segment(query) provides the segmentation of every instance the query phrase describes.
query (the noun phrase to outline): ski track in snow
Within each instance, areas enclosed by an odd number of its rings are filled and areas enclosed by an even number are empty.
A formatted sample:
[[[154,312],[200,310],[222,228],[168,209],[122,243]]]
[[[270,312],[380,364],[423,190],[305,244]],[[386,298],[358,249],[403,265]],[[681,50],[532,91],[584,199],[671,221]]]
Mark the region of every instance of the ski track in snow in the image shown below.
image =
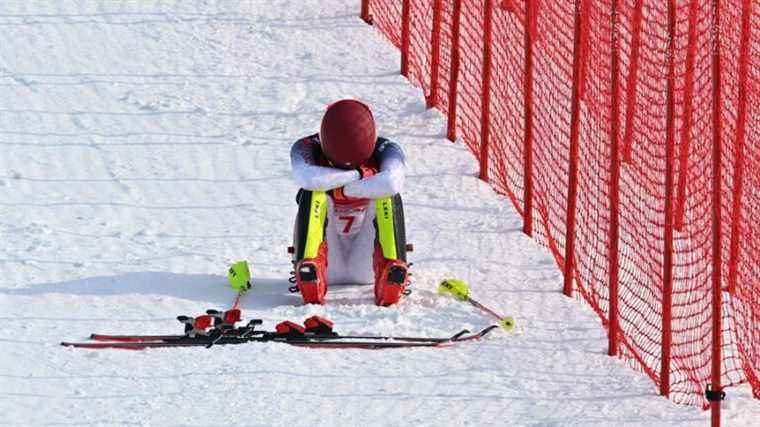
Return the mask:
[[[445,141],[443,117],[425,109],[422,95],[398,74],[398,53],[358,18],[359,0],[47,2],[14,0],[0,3],[2,46],[0,53],[0,318],[5,324],[0,336],[0,424],[5,425],[557,425],[708,425],[708,413],[661,399],[650,379],[606,355],[606,336],[596,316],[578,302],[561,296],[561,277],[549,254],[520,232],[521,221],[509,203],[476,178],[477,164],[464,147]],[[409,240],[415,244],[413,294],[395,308],[375,308],[370,287],[332,287],[325,307],[299,306],[299,297],[288,293],[289,246],[297,191],[289,176],[289,147],[296,138],[316,131],[325,104],[343,97],[359,97],[373,106],[381,134],[399,142],[410,157],[405,202]],[[303,349],[271,344],[135,352],[64,349],[57,342],[84,339],[92,332],[173,333],[181,328],[173,316],[229,307],[234,298],[223,274],[230,261],[245,258],[251,260],[256,288],[241,300],[245,318],[262,317],[268,329],[284,318],[299,321],[315,313],[332,318],[339,332],[446,336],[464,327],[481,328],[490,321],[466,305],[434,294],[439,279],[456,276],[471,282],[474,297],[517,320],[515,334],[494,333],[482,342],[441,350],[340,351]],[[729,390],[723,417],[726,426],[750,425],[760,417],[760,406],[743,387]]]

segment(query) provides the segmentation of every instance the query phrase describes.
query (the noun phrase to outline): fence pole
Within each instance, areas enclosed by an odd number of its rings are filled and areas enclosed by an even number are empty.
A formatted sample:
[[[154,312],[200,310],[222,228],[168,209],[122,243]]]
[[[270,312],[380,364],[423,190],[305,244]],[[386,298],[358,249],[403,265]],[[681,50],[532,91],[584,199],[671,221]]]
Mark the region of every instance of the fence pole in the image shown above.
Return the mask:
[[[582,73],[581,69],[583,50],[581,42],[583,28],[582,15],[586,11],[581,9],[581,0],[575,0],[574,43],[573,66],[572,98],[571,103],[571,125],[569,155],[568,186],[564,268],[564,280],[563,291],[565,295],[572,296],[572,289],[574,262],[575,222],[577,194],[577,183],[579,147],[580,91]]]
[[[643,0],[636,0],[634,6],[634,12],[631,25],[632,29],[631,50],[629,70],[626,86],[626,127],[623,142],[623,157],[624,161],[630,163],[632,159],[632,142],[634,127],[634,122],[636,103],[637,81],[640,45],[641,24],[643,16]]]
[[[619,84],[618,75],[619,71],[618,24],[618,0],[611,0],[611,19],[612,23],[611,42],[611,117],[610,140],[611,144],[610,157],[610,168],[611,174],[609,192],[610,215],[608,268],[609,274],[609,309],[608,354],[615,357],[618,353],[618,345],[619,323],[618,313],[619,255],[619,192],[620,170],[619,127],[620,110],[619,105]]]
[[[362,20],[368,24],[372,25],[372,20],[369,14],[369,12],[370,0],[362,0],[361,4],[361,8],[360,17]]]
[[[442,0],[433,0],[433,18],[431,38],[431,46],[430,93],[426,100],[427,107],[430,108],[437,106],[438,102],[439,82],[440,54],[440,39],[442,12]]]
[[[744,153],[747,101],[747,92],[749,65],[749,55],[751,0],[744,0],[742,10],[742,29],[739,53],[739,83],[736,131],[734,145],[735,153],[733,179],[734,190],[732,197],[731,224],[730,249],[728,288],[729,293],[734,294],[736,290],[739,256],[739,245],[740,231],[739,227],[741,215],[741,200],[743,193]]]
[[[721,101],[721,67],[720,44],[720,0],[713,0],[712,4],[713,10],[712,25],[712,84],[713,88],[712,105],[713,138],[712,145],[712,265],[712,286],[713,296],[712,319],[712,349],[711,388],[713,392],[722,393],[721,376],[722,356],[721,352],[722,338],[722,283],[721,270],[722,266],[721,197],[721,158],[722,154]],[[713,427],[720,427],[721,398],[711,398],[710,402],[711,410],[711,423]]]
[[[410,8],[411,10],[410,0],[403,0],[402,5],[402,17],[401,40],[401,70],[400,72],[403,76],[408,77],[409,69],[409,60],[410,38]]]
[[[662,323],[660,385],[660,394],[668,397],[670,389],[670,373],[672,330],[672,295],[673,273],[673,199],[675,140],[675,43],[676,18],[675,0],[668,0],[668,31],[667,54],[666,105],[666,131],[665,150],[666,154],[665,181],[665,204],[663,263]]]
[[[449,80],[447,138],[451,141],[456,141],[456,124],[457,102],[457,95],[460,60],[460,27],[462,0],[454,0],[453,12],[452,29],[451,63]]]
[[[482,89],[481,130],[480,165],[480,179],[486,182],[489,182],[489,176],[490,126],[491,77],[492,71],[492,44],[493,10],[493,0],[485,0],[484,7],[483,52]]]
[[[682,230],[684,225],[685,206],[686,194],[686,185],[688,173],[688,158],[690,147],[692,120],[692,104],[694,80],[694,64],[696,52],[697,22],[698,0],[691,0],[689,8],[688,27],[688,39],[685,70],[685,76],[683,100],[684,106],[682,117],[682,123],[680,132],[679,157],[679,171],[675,212],[675,229]]]
[[[523,231],[527,236],[532,236],[533,222],[532,214],[533,182],[533,69],[533,45],[535,34],[535,0],[526,0],[525,6],[524,39],[525,59],[524,80],[524,144],[523,148],[524,160],[524,193],[523,197],[524,201],[524,218]]]

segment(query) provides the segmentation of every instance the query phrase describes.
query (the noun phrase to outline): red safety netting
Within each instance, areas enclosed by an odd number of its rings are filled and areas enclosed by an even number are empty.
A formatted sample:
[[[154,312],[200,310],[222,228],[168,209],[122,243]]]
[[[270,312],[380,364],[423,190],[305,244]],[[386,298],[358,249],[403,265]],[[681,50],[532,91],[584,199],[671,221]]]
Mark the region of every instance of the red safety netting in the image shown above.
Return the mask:
[[[376,2],[370,2],[370,17],[372,25],[379,31],[397,48],[401,48],[402,3],[398,1],[386,1],[381,5]]]
[[[732,383],[743,381],[743,376],[752,384],[754,396],[760,400],[760,161],[760,5],[755,1],[745,0],[734,6],[722,9],[721,22],[722,50],[725,54],[723,61],[723,97],[724,107],[720,111],[725,133],[723,147],[724,164],[723,173],[723,186],[726,197],[723,202],[724,268],[723,275],[728,278],[728,286],[731,293],[729,310],[731,334],[728,343],[738,348],[738,355],[730,360],[725,368],[731,375]]]
[[[524,193],[523,170],[524,159],[523,140],[524,115],[523,78],[524,64],[522,42],[524,38],[523,30],[523,21],[517,15],[508,13],[494,13],[493,18],[493,33],[492,68],[499,71],[492,74],[491,97],[490,136],[492,140],[489,159],[489,175],[500,178],[492,182],[499,192],[508,196],[520,213],[524,215]]]
[[[433,10],[431,6],[431,0],[411,2],[410,16],[411,20],[410,27],[409,71],[408,78],[418,86],[422,87],[425,93],[429,93],[430,71],[431,71]]]
[[[760,6],[749,0],[720,3],[718,26],[720,63],[716,74],[713,69],[713,0],[579,0],[567,3],[544,0],[409,0],[408,77],[447,115],[455,105],[455,133],[481,162],[496,191],[508,196],[532,228],[533,237],[549,248],[561,270],[565,270],[567,245],[572,247],[572,285],[610,329],[610,270],[619,276],[617,352],[640,368],[677,402],[706,406],[705,388],[711,381],[713,353],[713,278],[717,272],[723,288],[721,310],[721,379],[724,386],[747,382],[760,399],[760,92]],[[370,0],[370,13],[378,30],[397,46],[402,47],[402,0]],[[613,33],[617,34],[618,72],[617,100],[620,171],[618,193],[613,190]],[[619,201],[618,264],[611,265],[612,200]],[[714,137],[720,135],[720,180],[713,181]],[[491,47],[490,92],[484,92],[486,42]],[[451,83],[457,30],[459,35],[459,68],[455,87]],[[435,17],[440,15],[439,58],[434,57]],[[526,151],[526,119],[532,119],[532,148]],[[486,13],[492,13],[492,38],[486,41]],[[720,250],[714,254],[714,223],[719,224]],[[573,127],[574,84],[577,89],[577,128]],[[714,88],[719,89],[718,120],[714,121]],[[527,46],[532,46],[532,68],[526,61]],[[455,24],[457,5],[461,8],[458,29]],[[720,262],[720,272],[713,271],[713,262]],[[484,148],[484,129],[490,143]],[[613,14],[618,22],[613,32]]]

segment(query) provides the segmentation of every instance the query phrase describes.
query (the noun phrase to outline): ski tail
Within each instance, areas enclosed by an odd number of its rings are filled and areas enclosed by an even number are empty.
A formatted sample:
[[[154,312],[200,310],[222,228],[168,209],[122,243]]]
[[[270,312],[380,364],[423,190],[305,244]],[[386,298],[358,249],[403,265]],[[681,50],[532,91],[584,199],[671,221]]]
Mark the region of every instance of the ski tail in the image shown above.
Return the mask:
[[[113,335],[92,333],[89,338],[94,341],[107,342],[140,342],[161,341],[175,339],[183,337],[185,335]]]
[[[67,347],[89,349],[110,349],[137,350],[142,350],[146,348],[151,344],[161,343],[159,342],[61,342],[61,346]]]

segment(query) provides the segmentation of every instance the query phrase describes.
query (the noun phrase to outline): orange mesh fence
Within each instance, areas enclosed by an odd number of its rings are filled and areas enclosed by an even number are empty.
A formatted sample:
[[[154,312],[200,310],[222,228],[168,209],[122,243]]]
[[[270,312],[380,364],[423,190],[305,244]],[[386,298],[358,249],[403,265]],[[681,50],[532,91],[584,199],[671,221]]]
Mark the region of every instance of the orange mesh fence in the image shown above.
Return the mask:
[[[524,121],[523,72],[524,68],[523,31],[523,22],[516,14],[502,13],[497,6],[493,12],[492,64],[493,72],[490,92],[491,100],[490,124],[489,129],[491,137],[489,164],[489,176],[498,177],[492,183],[500,193],[505,194],[510,198],[520,214],[524,216],[524,194],[525,188],[523,180],[524,153],[522,140]]]
[[[429,93],[429,87],[431,66],[432,46],[432,35],[433,13],[432,0],[410,2],[410,26],[409,73],[407,77],[415,84],[423,89],[425,93]]]
[[[369,19],[373,26],[395,46],[401,48],[401,41],[402,3],[399,1],[389,1],[385,2],[381,5],[377,2],[369,0]]]
[[[525,230],[548,248],[567,277],[565,292],[577,291],[610,330],[610,354],[619,354],[649,375],[675,402],[708,406],[705,391],[709,383],[719,387],[748,382],[760,399],[760,104],[760,7],[754,0],[723,1],[711,0],[578,0],[569,3],[544,0],[369,0],[369,12],[377,29],[403,51],[408,36],[408,79],[423,89],[429,103],[449,116],[449,137],[459,137],[481,162],[481,177],[490,181],[497,192],[508,196],[526,222]],[[402,4],[409,8],[406,36]]]
[[[754,397],[760,398],[760,101],[760,4],[748,0],[731,7],[723,8],[721,18],[722,51],[725,55],[723,64],[723,98],[724,108],[720,110],[724,133],[723,154],[723,185],[725,197],[723,201],[722,230],[726,240],[723,246],[724,274],[730,294],[728,312],[730,333],[727,344],[739,349],[732,359],[726,360],[724,369],[728,372],[732,383],[742,382],[744,376],[753,386]],[[698,165],[700,160],[690,153],[693,163]]]

